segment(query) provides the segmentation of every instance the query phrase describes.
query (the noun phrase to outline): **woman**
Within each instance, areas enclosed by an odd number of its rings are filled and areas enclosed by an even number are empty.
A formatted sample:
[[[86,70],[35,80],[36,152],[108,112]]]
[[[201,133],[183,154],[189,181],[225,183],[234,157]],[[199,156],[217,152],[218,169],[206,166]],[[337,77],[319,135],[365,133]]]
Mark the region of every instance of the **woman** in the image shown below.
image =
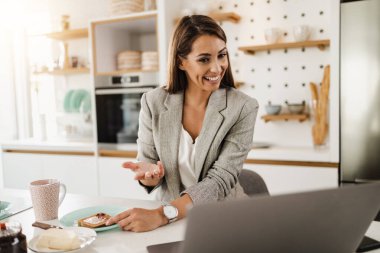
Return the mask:
[[[152,210],[134,208],[119,214],[109,220],[108,224],[118,223],[122,229],[137,232],[148,231],[176,220],[185,217],[189,206],[213,201],[217,201],[245,196],[238,182],[238,177],[248,153],[251,148],[254,126],[258,108],[258,104],[256,100],[234,89],[234,82],[229,61],[225,33],[217,23],[207,16],[193,15],[181,19],[174,33],[171,46],[168,84],[142,95],[138,139],[138,163],[127,162],[122,166],[135,172],[135,178],[150,192],[157,189],[159,199],[171,203]]]

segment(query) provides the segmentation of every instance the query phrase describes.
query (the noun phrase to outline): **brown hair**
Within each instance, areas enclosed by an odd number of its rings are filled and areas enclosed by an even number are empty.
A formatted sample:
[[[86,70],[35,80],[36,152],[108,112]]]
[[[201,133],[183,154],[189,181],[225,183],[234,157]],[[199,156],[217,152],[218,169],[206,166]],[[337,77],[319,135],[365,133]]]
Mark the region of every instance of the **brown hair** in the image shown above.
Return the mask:
[[[187,80],[185,72],[179,68],[180,62],[180,57],[185,58],[191,52],[194,41],[202,35],[208,35],[215,36],[227,43],[227,39],[223,30],[211,17],[201,15],[184,16],[179,22],[173,34],[169,55],[168,78],[168,82],[165,89],[170,93],[175,93],[186,89],[187,85]],[[230,65],[229,57],[227,52],[228,67],[221,81],[221,86],[225,86],[234,87],[234,81]]]

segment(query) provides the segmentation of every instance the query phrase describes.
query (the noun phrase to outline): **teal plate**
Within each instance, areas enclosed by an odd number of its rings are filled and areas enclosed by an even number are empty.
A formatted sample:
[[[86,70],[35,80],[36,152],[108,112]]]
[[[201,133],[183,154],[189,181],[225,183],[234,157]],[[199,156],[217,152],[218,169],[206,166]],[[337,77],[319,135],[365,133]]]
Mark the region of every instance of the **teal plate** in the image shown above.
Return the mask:
[[[64,111],[68,113],[71,112],[72,108],[70,108],[70,102],[71,98],[74,93],[74,90],[69,90],[66,94],[64,98]]]
[[[9,212],[9,207],[10,203],[5,201],[0,201],[0,220],[5,218],[8,217],[9,214],[8,210]]]
[[[60,223],[65,226],[69,227],[76,226],[77,219],[78,220],[87,217],[88,217],[97,213],[105,213],[114,216],[126,210],[127,210],[127,208],[118,206],[92,206],[94,207],[90,207],[76,210],[65,215],[60,219]],[[116,224],[113,225],[104,227],[94,228],[95,231],[98,232],[114,229],[120,227]]]
[[[71,112],[79,112],[79,110],[82,100],[85,98],[87,91],[82,89],[78,89],[74,91],[74,92],[70,98],[70,106]]]

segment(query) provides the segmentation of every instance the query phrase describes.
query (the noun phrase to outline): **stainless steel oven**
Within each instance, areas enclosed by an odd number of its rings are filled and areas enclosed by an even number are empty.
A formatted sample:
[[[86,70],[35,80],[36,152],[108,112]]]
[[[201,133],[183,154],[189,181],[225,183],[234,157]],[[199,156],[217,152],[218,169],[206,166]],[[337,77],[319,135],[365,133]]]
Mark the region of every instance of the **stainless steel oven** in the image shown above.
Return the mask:
[[[122,81],[131,79],[128,77],[122,76],[120,77],[108,77],[108,80],[103,79],[103,85],[96,85],[95,93],[96,97],[97,132],[98,142],[101,143],[136,143],[137,137],[139,113],[141,108],[140,103],[141,96],[146,92],[158,86],[154,84],[127,82],[128,83]],[[134,80],[141,80],[141,76],[134,76]]]

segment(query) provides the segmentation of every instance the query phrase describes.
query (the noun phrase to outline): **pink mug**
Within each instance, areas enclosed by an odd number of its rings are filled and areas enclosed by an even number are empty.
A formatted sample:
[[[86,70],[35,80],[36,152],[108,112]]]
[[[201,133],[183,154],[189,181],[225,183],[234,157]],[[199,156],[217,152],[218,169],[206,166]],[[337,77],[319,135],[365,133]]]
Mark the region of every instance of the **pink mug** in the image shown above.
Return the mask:
[[[39,180],[31,182],[29,186],[31,194],[32,202],[35,215],[36,221],[44,221],[56,219],[58,218],[58,208],[62,202],[66,194],[66,186],[62,183],[61,183],[56,179],[47,179],[43,180]]]

